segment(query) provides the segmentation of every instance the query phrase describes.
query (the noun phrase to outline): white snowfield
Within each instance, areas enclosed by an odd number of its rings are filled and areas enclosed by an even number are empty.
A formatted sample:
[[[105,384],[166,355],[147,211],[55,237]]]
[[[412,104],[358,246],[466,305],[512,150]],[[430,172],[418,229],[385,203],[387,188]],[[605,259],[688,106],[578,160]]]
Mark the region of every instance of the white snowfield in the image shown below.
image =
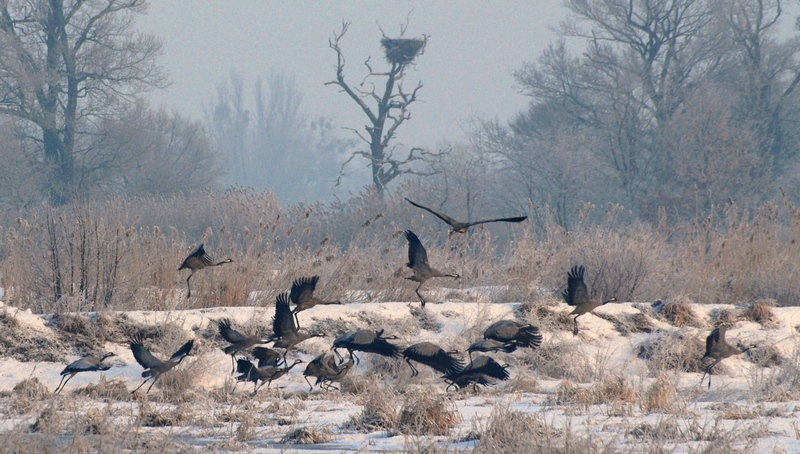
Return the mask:
[[[607,304],[579,318],[580,335],[572,336],[570,316],[558,326],[543,320],[541,326],[544,338],[543,349],[574,358],[574,363],[591,371],[587,381],[548,376],[542,357],[527,348],[511,353],[488,354],[503,364],[509,364],[511,378],[475,392],[469,389],[447,394],[464,420],[443,436],[404,435],[395,431],[377,430],[365,433],[346,424],[362,412],[361,395],[315,389],[310,394],[302,375],[305,363],[298,364],[288,375],[260,389],[252,410],[273,423],[254,426],[252,436],[238,445],[225,443],[236,433],[234,421],[210,429],[208,423],[146,429],[167,432],[189,447],[199,449],[236,449],[252,452],[285,452],[297,449],[303,452],[404,451],[432,443],[443,449],[469,449],[480,442],[467,434],[486,430],[492,412],[499,408],[541,416],[548,425],[615,452],[650,452],[648,447],[659,446],[674,452],[701,451],[712,446],[729,446],[749,452],[800,452],[800,399],[800,368],[797,345],[800,337],[800,307],[772,308],[773,322],[763,324],[739,318],[727,332],[727,343],[768,347],[782,358],[783,364],[766,366],[745,360],[744,354],[725,359],[715,371],[712,388],[700,383],[701,374],[668,370],[657,375],[637,353],[644,342],[673,332],[704,342],[720,309],[736,313],[743,308],[730,305],[692,305],[699,322],[696,326],[677,327],[654,315],[648,302]],[[410,312],[420,305],[416,302],[359,303],[316,307],[298,314],[302,329],[323,329],[334,321],[351,330],[384,328],[386,335],[398,335],[397,344],[404,347],[422,341],[436,342],[446,350],[457,349],[463,352],[470,343],[479,339],[489,323],[515,316],[519,303],[491,303],[484,288],[464,291],[466,301],[428,302],[425,324]],[[202,361],[194,386],[203,391],[218,389],[229,392],[233,382],[230,357],[217,347],[203,349],[199,332],[220,319],[229,317],[242,332],[256,325],[271,326],[274,306],[217,308],[166,312],[134,311],[124,313],[133,321],[146,325],[172,324],[185,329],[187,339],[196,338],[196,353],[176,367],[181,368]],[[122,379],[130,391],[140,384],[142,368],[136,363],[127,344],[109,343],[95,348],[115,353],[110,371],[77,374],[62,393],[45,399],[76,399],[84,409],[104,404],[71,392],[99,380],[103,374],[107,380]],[[0,389],[7,396],[21,380],[36,376],[51,392],[58,385],[62,368],[79,357],[73,354],[63,363],[23,361],[0,356]],[[610,400],[591,403],[572,401],[563,397],[565,387],[594,390],[605,377],[622,381],[641,398],[630,400]],[[404,390],[432,390],[445,395],[446,384],[432,369],[419,365],[421,375],[411,378],[410,369],[398,358],[398,378],[386,378],[388,387],[400,379]],[[34,314],[0,303],[0,312],[15,318],[25,328],[56,338],[47,315]],[[672,409],[649,409],[641,403],[651,386],[660,379],[669,382],[677,391]],[[289,362],[298,357],[306,362],[332,347],[334,332],[323,337],[308,339],[288,354]],[[324,443],[290,446],[281,441],[290,431],[303,427],[332,434]],[[652,324],[652,332],[621,333],[609,319],[643,313]],[[209,399],[201,403],[159,403],[164,412],[178,405],[190,405],[189,412],[209,418],[222,411],[230,411],[230,405]],[[666,421],[674,422],[678,430],[673,439],[649,439],[646,430]],[[375,366],[370,354],[360,354],[362,362],[350,373],[354,380],[370,380]],[[0,424],[0,434],[32,422],[36,415],[19,415]],[[791,392],[786,398],[768,397],[764,390],[778,383]],[[253,383],[238,384],[235,392],[252,397]],[[139,400],[113,403],[136,414]],[[571,309],[564,302],[547,306],[554,313],[568,313]],[[155,385],[148,398],[155,402],[161,390]],[[291,407],[291,416],[272,417]],[[527,317],[535,324],[535,314]]]

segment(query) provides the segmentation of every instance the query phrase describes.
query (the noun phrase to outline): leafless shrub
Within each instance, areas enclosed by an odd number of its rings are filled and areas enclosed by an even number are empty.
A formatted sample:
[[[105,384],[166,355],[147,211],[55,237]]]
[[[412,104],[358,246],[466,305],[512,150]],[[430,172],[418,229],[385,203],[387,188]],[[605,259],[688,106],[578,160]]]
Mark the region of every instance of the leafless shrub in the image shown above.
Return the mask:
[[[336,439],[336,435],[328,428],[318,428],[300,427],[288,433],[281,439],[280,443],[285,444],[302,444],[300,445],[311,444],[327,443]]]
[[[767,328],[774,327],[777,325],[776,319],[772,310],[776,303],[775,299],[761,299],[745,306],[740,315],[745,319],[758,323]]]
[[[698,337],[685,335],[677,331],[659,331],[636,348],[638,358],[646,360],[648,368],[652,374],[659,376],[666,370],[677,370],[685,372],[704,372],[701,360],[705,351],[704,343]],[[719,369],[721,363],[714,367]]]
[[[407,394],[398,418],[398,430],[404,434],[421,435],[447,435],[451,429],[462,422],[462,418],[453,401],[444,394],[427,389]]]

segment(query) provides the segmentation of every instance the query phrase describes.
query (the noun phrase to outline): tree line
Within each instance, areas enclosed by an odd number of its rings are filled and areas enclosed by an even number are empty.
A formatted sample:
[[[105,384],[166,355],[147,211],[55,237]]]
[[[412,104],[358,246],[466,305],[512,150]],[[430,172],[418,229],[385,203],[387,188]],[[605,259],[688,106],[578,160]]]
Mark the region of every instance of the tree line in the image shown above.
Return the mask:
[[[382,194],[390,183],[415,178],[431,192],[425,203],[467,214],[548,207],[565,228],[574,223],[583,203],[625,206],[624,215],[652,222],[689,219],[732,201],[744,206],[775,198],[781,189],[794,198],[800,193],[798,136],[800,65],[798,36],[781,25],[789,19],[780,0],[566,0],[568,15],[556,29],[557,38],[538,57],[520,56],[521,65],[514,75],[517,88],[530,99],[529,108],[508,120],[478,121],[464,140],[436,151],[397,141],[397,130],[410,119],[415,102],[425,95],[422,82],[409,80],[406,67],[423,63],[428,37],[405,39],[382,38],[385,61],[365,61],[361,75],[345,64],[347,22],[329,41],[336,70],[329,84],[332,99],[356,103],[366,117],[363,125],[338,125],[324,115],[309,116],[302,109],[302,94],[291,75],[275,72],[266,79],[247,83],[235,71],[217,85],[215,96],[207,101],[203,122],[149,105],[142,97],[149,91],[168,87],[168,79],[157,61],[163,44],[156,36],[136,31],[134,19],[148,8],[144,0],[108,0],[97,2],[7,0],[0,3],[0,159],[7,170],[0,184],[0,204],[5,207],[31,207],[47,202],[58,205],[83,196],[156,194],[230,185],[273,189],[285,203],[307,202],[330,195],[330,189],[353,162],[365,162],[370,170],[363,180]],[[351,79],[370,83],[352,86]]]

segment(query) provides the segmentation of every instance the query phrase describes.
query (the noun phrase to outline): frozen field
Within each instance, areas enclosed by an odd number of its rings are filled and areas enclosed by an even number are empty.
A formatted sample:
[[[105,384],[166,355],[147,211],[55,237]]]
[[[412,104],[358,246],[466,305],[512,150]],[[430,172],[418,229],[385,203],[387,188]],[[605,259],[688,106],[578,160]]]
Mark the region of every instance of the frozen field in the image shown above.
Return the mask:
[[[329,349],[335,336],[362,328],[383,329],[403,346],[426,340],[463,352],[495,320],[518,317],[539,326],[545,338],[542,348],[490,355],[510,367],[511,379],[485,388],[445,392],[446,383],[424,365],[416,378],[404,362],[366,354],[337,391],[307,390],[302,363],[254,397],[252,384],[233,386],[230,358],[220,350],[226,344],[217,333],[215,321],[227,317],[243,332],[269,334],[274,307],[245,307],[179,311],[73,314],[56,318],[0,306],[0,452],[166,451],[327,452],[374,451],[446,452],[476,450],[492,452],[800,452],[800,368],[797,351],[800,308],[767,308],[759,312],[750,307],[637,303],[608,304],[579,319],[581,332],[574,337],[566,303],[544,300],[526,309],[515,303],[489,304],[491,288],[444,292],[420,314],[417,303],[367,303],[317,307],[299,314],[302,328],[327,334],[304,342],[288,357],[308,360]],[[196,338],[196,351],[148,394],[129,394],[141,381],[141,370],[124,339],[137,328],[148,333],[146,343],[162,359],[187,339]],[[719,319],[734,323],[727,335],[730,344],[757,345],[750,353],[724,360],[713,377],[712,389],[700,384],[699,362],[708,333]],[[53,395],[62,369],[90,346],[115,353],[110,371],[78,374],[60,395]]]

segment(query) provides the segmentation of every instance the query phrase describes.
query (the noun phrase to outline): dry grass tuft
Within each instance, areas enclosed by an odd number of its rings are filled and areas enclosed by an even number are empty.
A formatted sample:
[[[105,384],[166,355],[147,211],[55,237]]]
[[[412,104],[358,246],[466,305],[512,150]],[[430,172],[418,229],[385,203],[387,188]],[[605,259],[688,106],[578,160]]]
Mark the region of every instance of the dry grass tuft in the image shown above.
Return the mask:
[[[638,439],[648,439],[658,441],[670,441],[683,439],[683,435],[676,419],[673,417],[665,419],[659,419],[654,425],[646,422],[640,424],[628,431],[628,435]]]
[[[530,311],[528,318],[533,320],[535,325],[538,325],[542,330],[549,331],[565,331],[572,332],[573,328],[573,319],[569,314],[569,310],[565,311],[561,310],[561,306],[535,305]]]
[[[653,307],[656,311],[656,313],[660,313],[661,317],[674,326],[679,327],[702,327],[703,325],[694,311],[691,306],[693,302],[687,298],[683,297],[669,300],[665,303],[660,301],[653,303]]]
[[[50,362],[64,362],[66,355],[66,349],[59,342],[55,342],[52,335],[35,328],[24,326],[4,308],[0,315],[0,357],[13,358],[21,362],[35,361]]]
[[[155,409],[146,401],[139,403],[139,412],[138,421],[141,426],[146,427],[167,427],[178,426],[190,423],[192,419],[188,412],[188,407],[182,406],[177,406],[171,409],[161,410]]]
[[[732,326],[741,319],[734,311],[726,309],[715,309],[711,311],[710,316],[713,326],[717,326],[724,325]]]
[[[336,435],[328,428],[316,428],[300,427],[290,432],[280,439],[280,443],[285,444],[298,444],[303,445],[312,444],[327,443],[336,439]]]
[[[648,316],[642,313],[636,313],[632,314],[624,313],[618,317],[610,314],[598,313],[594,313],[596,316],[612,323],[617,331],[624,336],[637,333],[649,333],[653,331],[654,325]]]
[[[55,406],[51,404],[46,407],[38,416],[36,420],[29,427],[29,431],[33,433],[56,434],[60,433],[64,422]]]
[[[35,401],[40,401],[45,399],[49,394],[49,392],[44,384],[40,382],[37,377],[31,377],[33,378],[23,379],[12,388],[12,395],[24,400]]]
[[[676,409],[678,394],[677,389],[674,385],[663,373],[657,380],[648,387],[642,400],[641,406],[643,412],[647,414],[656,412],[661,413],[668,413],[672,412]]]
[[[443,327],[442,323],[438,321],[436,315],[427,310],[425,310],[417,306],[412,306],[410,309],[411,316],[417,321],[420,329],[430,331],[437,333],[441,331]]]
[[[463,419],[456,407],[454,402],[445,395],[434,391],[428,389],[409,394],[403,404],[399,415],[397,428],[404,434],[417,435],[447,435],[451,429],[461,423]]]
[[[749,362],[757,365],[761,367],[775,367],[780,366],[784,363],[785,359],[778,348],[774,345],[769,345],[765,347],[758,346],[750,349],[744,354],[744,359]]]
[[[396,396],[393,390],[378,380],[372,380],[365,387],[364,393],[360,396],[362,409],[360,414],[353,416],[347,424],[348,427],[367,432],[375,430],[390,430],[397,427],[398,417]]]
[[[704,342],[695,336],[685,335],[677,331],[659,331],[637,347],[637,357],[646,360],[648,368],[653,375],[660,376],[665,370],[676,370],[686,372],[704,372],[701,360],[705,352]]]
[[[751,304],[748,304],[741,312],[742,318],[761,324],[763,326],[768,328],[777,326],[777,322],[774,314],[772,308],[776,306],[777,302],[773,299],[760,299]]]
[[[104,374],[96,384],[91,383],[82,388],[77,388],[70,393],[73,395],[80,396],[84,396],[109,402],[114,401],[131,401],[133,398],[123,379],[115,379],[109,380]]]
[[[550,378],[572,380],[584,383],[589,381],[595,374],[590,361],[582,349],[577,348],[577,344],[557,343],[550,341],[545,343],[536,350],[524,349],[521,356],[519,351],[515,353],[516,357],[521,363],[529,365],[538,373]]]
[[[590,454],[603,452],[601,447],[588,437],[571,432],[571,428],[560,430],[547,423],[544,417],[539,414],[529,414],[512,410],[507,405],[499,404],[493,411],[485,428],[479,432],[479,441],[473,452],[477,453],[506,454],[526,453],[537,454],[553,453],[566,454]]]

